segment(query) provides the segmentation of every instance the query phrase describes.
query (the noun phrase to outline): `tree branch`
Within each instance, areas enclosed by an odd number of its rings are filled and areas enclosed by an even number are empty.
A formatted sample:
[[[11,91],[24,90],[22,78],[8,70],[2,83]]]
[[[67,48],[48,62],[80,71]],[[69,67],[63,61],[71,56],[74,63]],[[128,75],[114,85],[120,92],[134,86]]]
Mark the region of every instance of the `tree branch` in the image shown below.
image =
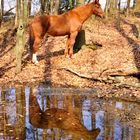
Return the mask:
[[[4,13],[4,17],[6,15],[15,8],[15,6],[9,9],[9,10]]]

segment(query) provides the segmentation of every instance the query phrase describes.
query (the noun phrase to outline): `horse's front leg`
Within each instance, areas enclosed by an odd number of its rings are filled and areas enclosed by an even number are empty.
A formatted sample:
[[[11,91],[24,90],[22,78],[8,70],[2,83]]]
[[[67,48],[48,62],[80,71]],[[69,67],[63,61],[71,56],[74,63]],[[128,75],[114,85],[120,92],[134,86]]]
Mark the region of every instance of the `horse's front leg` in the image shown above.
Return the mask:
[[[35,65],[36,64],[38,63],[37,56],[37,52],[39,48],[39,46],[41,42],[41,38],[40,37],[36,37],[33,45],[33,48],[32,61]]]
[[[77,38],[78,31],[74,31],[76,32],[72,32],[70,35],[69,50],[70,48],[69,55],[71,59],[73,55],[73,45],[74,47],[76,36]]]
[[[68,37],[66,45],[65,52],[64,53],[66,58],[68,55],[69,48],[70,42],[70,35],[68,35]]]

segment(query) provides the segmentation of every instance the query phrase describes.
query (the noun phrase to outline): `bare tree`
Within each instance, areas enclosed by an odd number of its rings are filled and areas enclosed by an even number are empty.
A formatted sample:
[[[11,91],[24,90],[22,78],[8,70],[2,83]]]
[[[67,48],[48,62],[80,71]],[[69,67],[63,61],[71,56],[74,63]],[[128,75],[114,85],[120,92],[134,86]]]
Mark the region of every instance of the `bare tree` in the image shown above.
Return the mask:
[[[50,3],[50,14],[54,14],[56,15],[60,12],[59,11],[60,0],[51,0]]]
[[[86,0],[77,0],[77,6],[79,6],[84,5],[85,1]]]
[[[0,0],[0,26],[1,28],[2,19],[3,21],[4,8],[4,1],[2,0]]]
[[[57,15],[59,11],[60,0],[55,0],[54,9],[54,14]]]
[[[115,1],[114,0],[110,0],[110,4],[109,11],[110,16],[113,16],[115,11]]]
[[[47,0],[40,0],[40,9],[42,15],[45,11],[46,9]]]
[[[106,0],[105,11],[106,19],[108,17],[109,9],[110,0]]]
[[[18,9],[19,11],[19,0],[16,0],[16,10],[15,23],[15,27],[19,26],[18,25],[19,13]]]
[[[129,15],[130,5],[131,0],[127,0],[127,4],[126,11],[126,16],[128,16]]]
[[[136,0],[135,10],[139,10],[140,12],[140,0]]]
[[[28,2],[31,0],[23,0],[23,22],[24,26],[26,26],[28,22],[29,13],[28,9],[29,11],[29,7]]]
[[[32,0],[28,0],[28,16],[32,15],[31,14],[31,6]]]
[[[116,21],[117,19],[116,25],[118,30],[120,31],[120,24],[121,20],[120,16],[120,12],[121,6],[120,8],[121,4],[121,0],[119,0],[118,3],[118,13],[117,17]]]
[[[24,34],[27,21],[28,18],[27,17],[28,10],[27,6],[28,8],[27,4],[28,4],[27,0],[17,0],[17,4],[18,6],[16,15],[17,13],[18,17],[17,15],[18,19],[17,17],[18,28],[17,32],[16,45],[16,73],[19,73],[21,70],[21,63],[22,55],[24,50],[25,42],[25,36]]]
[[[110,15],[110,17],[115,17],[116,15],[116,13],[118,5],[116,4],[118,4],[118,0],[106,0],[105,10],[106,16],[107,19]]]

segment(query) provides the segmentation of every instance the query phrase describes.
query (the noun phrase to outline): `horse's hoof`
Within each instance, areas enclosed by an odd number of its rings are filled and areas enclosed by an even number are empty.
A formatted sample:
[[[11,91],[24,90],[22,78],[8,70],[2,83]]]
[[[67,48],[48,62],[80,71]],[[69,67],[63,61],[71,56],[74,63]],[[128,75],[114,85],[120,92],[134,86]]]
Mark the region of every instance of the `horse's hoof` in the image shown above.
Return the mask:
[[[33,61],[31,62],[36,65],[40,62],[37,61]]]
[[[63,55],[66,57],[64,58],[69,58],[69,55],[67,54]]]
[[[34,64],[38,64],[37,56],[35,52],[32,57],[32,61]]]
[[[73,59],[73,54],[70,54],[69,58],[72,59]]]

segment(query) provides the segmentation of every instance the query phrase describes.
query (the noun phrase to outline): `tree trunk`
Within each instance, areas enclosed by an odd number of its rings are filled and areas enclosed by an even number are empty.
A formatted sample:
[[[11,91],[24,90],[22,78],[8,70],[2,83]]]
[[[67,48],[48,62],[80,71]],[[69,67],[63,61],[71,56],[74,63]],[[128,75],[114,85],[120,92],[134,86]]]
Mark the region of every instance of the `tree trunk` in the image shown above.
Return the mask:
[[[115,7],[115,1],[114,0],[110,0],[109,15],[112,17],[113,15],[115,10],[114,5]]]
[[[23,140],[25,137],[25,114],[26,116],[25,107],[25,95],[24,91],[22,87],[18,87],[16,90],[16,112],[17,116],[19,115],[24,117],[19,117],[15,127],[15,132],[16,136],[15,139],[18,138],[16,139]]]
[[[50,3],[50,9],[49,13],[52,15],[58,15],[59,11],[60,0],[51,0]]]
[[[0,28],[2,23],[3,18],[4,8],[4,1],[2,0],[0,0]]]
[[[23,23],[21,20],[19,23],[17,34],[16,50],[16,73],[22,72],[21,71],[21,67],[22,69],[21,65],[22,63],[21,64],[22,60],[22,56],[24,49],[24,44],[25,46],[24,41],[24,33],[25,29],[24,28]]]
[[[22,56],[24,50],[25,42],[25,36],[24,34],[27,21],[28,17],[28,12],[27,8],[28,10],[27,6],[28,8],[27,3],[28,5],[27,0],[17,0],[18,7],[17,12],[18,12],[17,14],[19,18],[17,19],[17,23],[19,23],[18,26],[17,36],[16,49],[15,47],[16,51],[16,73],[17,73],[21,72],[21,68]]]
[[[118,30],[119,32],[120,30],[120,19],[121,21],[120,16],[120,10],[121,0],[119,0],[118,5],[118,14],[116,20],[116,26]]]
[[[40,4],[41,4],[40,8],[41,14],[45,14],[44,13],[46,9],[47,0],[40,0]]]
[[[57,15],[58,15],[59,11],[60,0],[55,0],[54,9],[54,14]]]
[[[32,0],[28,0],[28,16],[32,15],[31,14],[31,6]]]
[[[132,0],[127,0],[127,4],[126,11],[126,16],[129,16],[130,2]]]
[[[85,0],[77,0],[77,6],[80,6],[85,4]]]
[[[16,0],[16,10],[15,23],[15,27],[19,26],[18,25],[19,13],[18,11],[19,7],[19,0]]]
[[[114,4],[114,8],[117,9],[118,4],[118,0],[113,0],[115,1]]]
[[[51,0],[50,3],[50,14],[53,15],[53,12],[54,0]]]
[[[72,0],[70,0],[70,8],[71,10],[74,6],[74,1]]]
[[[140,0],[136,0],[135,10],[137,11],[138,9],[140,12]]]
[[[29,10],[28,6],[29,8],[28,1],[29,0],[24,0],[23,9],[23,23],[26,28],[27,22],[28,24],[29,11],[27,10]]]
[[[107,19],[110,15],[110,17],[115,17],[116,16],[117,6],[118,0],[106,0],[105,10],[106,16]]]
[[[105,11],[105,15],[107,19],[108,17],[109,8],[110,0],[106,0]]]

